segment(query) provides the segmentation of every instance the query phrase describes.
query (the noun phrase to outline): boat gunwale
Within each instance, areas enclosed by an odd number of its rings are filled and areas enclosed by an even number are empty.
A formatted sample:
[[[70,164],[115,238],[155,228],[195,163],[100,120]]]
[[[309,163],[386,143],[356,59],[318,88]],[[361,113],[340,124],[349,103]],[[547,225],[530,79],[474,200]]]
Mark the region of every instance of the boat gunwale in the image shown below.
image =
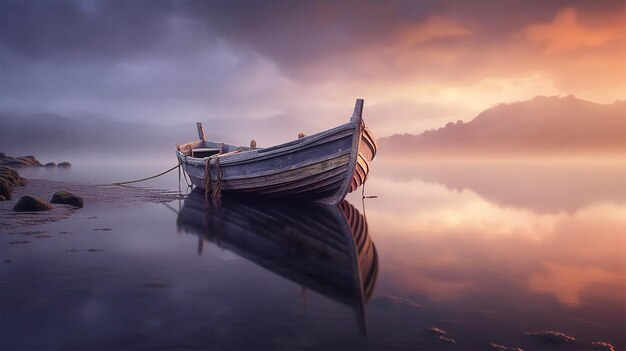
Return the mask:
[[[272,150],[266,151],[261,151],[266,149],[245,150],[234,154],[221,156],[219,157],[221,166],[225,166],[242,162],[260,160],[260,157],[266,158],[270,158],[279,154],[295,150],[307,148],[311,144],[322,139],[333,135],[338,134],[344,130],[350,130],[353,126],[353,121],[312,135],[267,148]],[[176,152],[178,159],[183,163],[194,166],[204,166],[208,156],[200,158],[188,156],[183,153],[181,149],[190,144],[195,143],[199,141],[193,141],[185,144],[181,144]],[[213,143],[220,144],[213,141],[208,141]]]

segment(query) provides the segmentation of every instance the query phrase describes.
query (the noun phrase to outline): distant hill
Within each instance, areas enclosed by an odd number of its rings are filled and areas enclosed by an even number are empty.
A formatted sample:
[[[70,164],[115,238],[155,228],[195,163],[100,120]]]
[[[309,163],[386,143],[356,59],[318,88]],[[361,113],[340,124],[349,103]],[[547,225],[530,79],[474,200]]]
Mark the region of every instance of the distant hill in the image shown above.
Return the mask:
[[[484,111],[468,123],[461,122],[449,123],[444,127],[417,135],[407,134],[398,134],[379,140],[383,154],[449,155],[494,155],[527,154],[531,155],[544,154],[571,154],[626,153],[626,101],[619,101],[612,104],[598,104],[582,100],[570,95],[564,98],[540,96],[528,101],[497,105]]]

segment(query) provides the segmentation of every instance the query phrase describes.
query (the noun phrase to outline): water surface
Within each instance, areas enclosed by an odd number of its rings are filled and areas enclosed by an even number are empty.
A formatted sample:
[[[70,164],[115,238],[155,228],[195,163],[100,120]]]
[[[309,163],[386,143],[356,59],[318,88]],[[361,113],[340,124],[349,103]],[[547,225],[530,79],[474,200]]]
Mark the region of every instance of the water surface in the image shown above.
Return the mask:
[[[89,204],[63,221],[1,232],[0,340],[2,349],[108,349],[117,348],[216,349],[488,349],[490,343],[532,350],[554,348],[523,334],[551,329],[577,338],[576,342],[556,347],[560,350],[590,349],[593,341],[608,341],[621,350],[626,348],[626,168],[613,163],[402,163],[376,159],[365,193],[379,198],[361,201],[360,194],[349,195],[351,218],[364,220],[357,230],[342,211],[283,205],[225,206],[223,212],[209,205],[189,220],[184,200],[167,203]],[[30,169],[24,176],[101,183],[137,178],[169,168],[172,162],[141,164],[75,163],[71,170]],[[360,260],[350,256],[350,236],[360,231],[377,254],[374,264],[371,251]],[[144,186],[178,189],[178,176],[173,172]],[[424,331],[432,327],[443,329],[457,344],[449,344]],[[365,251],[358,238],[353,248],[357,253]]]

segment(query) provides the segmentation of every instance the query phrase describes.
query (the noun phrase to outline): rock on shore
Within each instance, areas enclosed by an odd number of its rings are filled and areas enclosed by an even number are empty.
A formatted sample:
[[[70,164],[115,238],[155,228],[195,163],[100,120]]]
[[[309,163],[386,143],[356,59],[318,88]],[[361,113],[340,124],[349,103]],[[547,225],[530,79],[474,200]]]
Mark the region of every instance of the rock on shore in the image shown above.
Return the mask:
[[[33,196],[23,196],[15,205],[13,209],[16,212],[24,212],[43,211],[47,211],[53,208],[46,200]]]
[[[51,203],[66,204],[71,205],[78,208],[82,208],[84,204],[82,198],[71,193],[66,191],[59,191],[52,195]]]
[[[0,166],[0,201],[9,200],[11,199],[11,195],[15,187],[25,185],[26,182],[24,178],[20,177],[18,172],[8,167],[4,166]]]
[[[11,166],[18,166],[16,167],[24,166],[28,167],[29,166],[41,166],[41,163],[32,155],[17,157],[14,158],[3,153],[0,153],[0,164]]]

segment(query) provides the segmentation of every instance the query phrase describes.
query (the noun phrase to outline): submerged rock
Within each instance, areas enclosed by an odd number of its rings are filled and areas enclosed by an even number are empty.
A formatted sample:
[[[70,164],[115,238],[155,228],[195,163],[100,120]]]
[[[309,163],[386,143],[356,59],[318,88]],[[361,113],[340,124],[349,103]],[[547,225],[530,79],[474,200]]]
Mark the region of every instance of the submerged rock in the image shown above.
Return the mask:
[[[616,351],[615,347],[611,344],[606,342],[592,342],[592,350],[597,351]]]
[[[426,333],[430,335],[443,336],[447,335],[449,334],[445,331],[436,327],[432,327],[430,328],[425,330],[425,334]]]
[[[51,203],[65,204],[72,205],[78,208],[82,208],[84,204],[82,198],[71,193],[66,191],[58,191],[52,196]]]
[[[68,168],[72,166],[69,162],[65,161],[63,162],[61,162],[57,164],[57,167]]]
[[[45,164],[45,167],[56,167],[56,163],[52,162],[49,162]]]
[[[16,212],[46,211],[49,210],[53,207],[48,202],[38,197],[30,196],[23,196],[15,205],[13,209]]]
[[[558,345],[572,342],[576,340],[575,338],[556,331],[542,331],[538,332],[528,332],[524,334],[535,338],[546,344],[553,345]]]
[[[498,344],[494,343],[490,343],[489,345],[489,349],[495,351],[524,351],[523,349],[519,348],[512,347],[508,347]]]
[[[428,336],[432,338],[438,342],[448,344],[456,344],[456,340],[446,332],[446,331],[436,327],[433,327],[426,329],[425,332]]]
[[[448,344],[456,344],[456,340],[453,339],[453,338],[446,336],[437,336],[437,341]]]

